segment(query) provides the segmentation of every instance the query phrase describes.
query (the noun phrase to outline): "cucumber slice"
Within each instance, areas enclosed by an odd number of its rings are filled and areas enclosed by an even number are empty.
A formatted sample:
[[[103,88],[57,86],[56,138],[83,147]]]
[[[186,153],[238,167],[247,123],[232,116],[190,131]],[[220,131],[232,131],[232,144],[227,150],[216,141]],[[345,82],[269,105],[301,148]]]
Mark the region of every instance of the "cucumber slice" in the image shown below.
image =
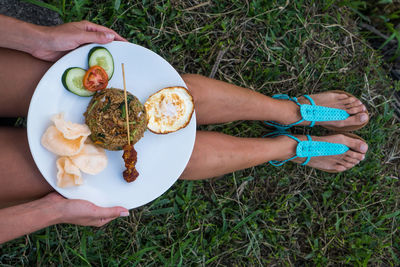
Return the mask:
[[[98,46],[92,48],[89,52],[88,57],[88,63],[89,67],[91,67],[97,65],[103,68],[106,72],[108,76],[109,81],[110,80],[113,74],[114,70],[114,62],[113,58],[111,54],[106,48]]]
[[[83,69],[78,67],[73,67],[65,70],[63,74],[61,79],[64,86],[67,90],[79,96],[87,97],[91,96],[95,94],[95,92],[92,92],[85,89],[83,85],[83,79],[86,72],[87,71]]]

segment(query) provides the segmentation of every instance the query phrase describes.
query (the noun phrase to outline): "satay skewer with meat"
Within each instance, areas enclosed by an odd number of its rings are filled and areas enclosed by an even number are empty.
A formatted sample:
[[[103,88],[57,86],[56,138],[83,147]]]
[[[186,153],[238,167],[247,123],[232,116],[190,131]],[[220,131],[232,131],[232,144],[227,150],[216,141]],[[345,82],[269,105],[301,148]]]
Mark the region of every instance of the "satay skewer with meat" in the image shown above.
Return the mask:
[[[128,105],[126,87],[125,74],[124,69],[124,65],[122,62],[122,68],[123,80],[124,90],[125,112],[127,131],[128,144],[124,145],[123,149],[124,151],[123,156],[122,156],[124,160],[126,169],[123,173],[123,175],[124,179],[128,182],[133,182],[139,175],[135,167],[135,165],[137,161],[137,153],[132,144],[131,146],[130,135],[129,113]]]

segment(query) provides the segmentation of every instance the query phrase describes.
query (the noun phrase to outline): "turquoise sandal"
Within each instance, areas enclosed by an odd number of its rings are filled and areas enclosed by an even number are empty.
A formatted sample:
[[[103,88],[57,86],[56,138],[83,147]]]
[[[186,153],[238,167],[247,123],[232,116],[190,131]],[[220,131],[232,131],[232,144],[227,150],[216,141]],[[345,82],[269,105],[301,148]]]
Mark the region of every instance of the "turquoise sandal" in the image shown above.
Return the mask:
[[[328,121],[338,121],[347,119],[350,116],[345,110],[320,106],[316,105],[313,99],[308,95],[303,95],[311,104],[300,104],[296,97],[291,97],[285,94],[278,94],[273,96],[274,99],[290,100],[296,103],[300,108],[300,113],[302,118],[299,121],[286,125],[271,121],[265,121],[265,124],[272,126],[280,130],[285,130],[299,124],[304,121],[311,121],[309,127],[313,127],[315,124],[315,122]],[[325,127],[332,130],[353,130],[358,129],[364,126],[366,124],[362,124],[364,125],[338,128],[339,127]],[[330,92],[343,93],[352,96],[352,95],[346,92],[337,90],[333,90]]]
[[[296,150],[296,155],[288,159],[281,161],[273,160],[268,162],[275,166],[281,166],[287,162],[294,159],[299,157],[302,158],[307,158],[301,165],[303,166],[307,164],[312,157],[340,155],[348,151],[350,149],[346,145],[338,143],[332,143],[320,141],[313,141],[310,135],[306,135],[307,137],[307,141],[302,141],[295,137],[285,132],[279,131],[265,135],[264,137],[275,137],[283,135],[287,136],[298,142]],[[336,173],[336,171],[329,170],[317,168],[318,169],[327,172]]]

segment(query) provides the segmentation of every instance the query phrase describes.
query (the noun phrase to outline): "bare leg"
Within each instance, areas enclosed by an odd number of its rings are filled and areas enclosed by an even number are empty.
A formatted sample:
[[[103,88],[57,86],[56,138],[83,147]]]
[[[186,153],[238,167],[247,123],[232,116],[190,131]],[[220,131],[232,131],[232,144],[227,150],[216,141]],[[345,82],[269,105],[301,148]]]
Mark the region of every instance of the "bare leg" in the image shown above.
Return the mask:
[[[300,119],[298,106],[291,101],[277,100],[250,90],[223,82],[196,75],[189,74],[182,76],[194,98],[196,108],[197,122],[201,124],[222,123],[237,120],[271,120],[283,123],[291,123]],[[205,132],[198,132],[193,153],[187,167],[180,179],[203,179],[217,176],[238,170],[258,165],[271,160],[283,160],[294,156],[297,143],[288,137],[270,138],[236,138],[219,133]],[[335,135],[327,137],[313,137],[313,140],[325,141],[345,144],[351,148],[345,155],[314,158],[307,165],[335,171],[343,171],[352,167],[365,157],[364,155],[368,148],[364,142],[341,135]],[[341,126],[363,124],[363,119],[368,119],[365,106],[358,100],[339,94],[320,94],[312,96],[316,103],[327,106],[345,109],[352,115],[344,122],[334,122],[330,125]],[[296,162],[301,162],[305,159],[297,159]],[[305,100],[300,98],[300,102]]]
[[[1,149],[0,158],[0,171],[1,175],[0,180],[0,208],[29,200],[36,199],[52,191],[53,191],[52,187],[44,180],[36,166],[30,153],[25,129],[12,128],[6,127],[0,127],[0,145]]]
[[[202,179],[257,165],[272,159],[284,159],[294,151],[295,143],[285,137],[270,139],[260,139],[238,138],[216,133],[199,132],[194,151],[188,166],[181,178],[188,179]],[[288,118],[292,119],[298,113],[292,103],[276,100],[249,90],[197,75],[185,75],[184,78],[194,96],[199,124],[216,123],[242,119],[263,120],[277,120],[282,117],[281,109],[288,110]],[[3,174],[0,180],[0,205],[7,205],[40,197],[53,189],[42,178],[36,168],[29,152],[25,130],[1,128],[0,136],[4,142],[3,147],[1,170]],[[8,64],[0,66],[0,116],[26,116],[30,100],[36,85],[51,63],[40,61],[27,54],[5,49],[0,49],[0,60]],[[362,158],[362,152],[354,154],[351,158],[352,166],[358,162],[358,158]],[[339,158],[336,163],[329,167],[336,168],[339,164]],[[358,151],[359,144],[354,144],[354,149]],[[281,149],[287,145],[288,149]],[[315,164],[311,161],[309,165]]]
[[[9,117],[26,116],[28,111],[30,100],[37,85],[43,75],[51,65],[51,63],[39,60],[26,53],[16,51],[2,48],[0,48],[0,69],[0,117]]]
[[[213,132],[198,131],[193,152],[188,164],[180,179],[195,180],[210,178],[258,165],[273,160],[283,160],[293,157],[295,153],[297,142],[288,137],[284,136],[273,138],[241,138],[229,136],[221,133]],[[315,157],[311,159],[307,166],[319,168],[334,171],[344,171],[354,166],[364,159],[368,146],[362,141],[358,139],[350,138],[341,134],[321,137],[311,137],[317,141],[321,141],[346,144],[351,150],[342,155],[333,156]],[[299,163],[306,161],[303,158],[298,158],[293,161]],[[305,136],[296,136],[302,140],[306,140]]]
[[[194,97],[198,124],[208,124],[229,122],[237,120],[269,120],[287,124],[295,122],[300,119],[300,113],[298,105],[289,100],[277,100],[272,98],[250,90],[224,82],[208,78],[200,75],[187,74],[182,76],[190,91]],[[352,115],[344,121],[324,122],[315,123],[318,125],[323,125],[336,126],[340,127],[350,125],[362,125],[368,118],[365,106],[356,98],[337,93],[323,93],[321,94],[311,95],[317,105],[343,109]],[[303,98],[299,98],[299,103],[309,103]],[[301,125],[309,124],[309,122],[303,122]]]
[[[49,184],[45,181],[36,167],[29,150],[25,129],[20,129],[4,127],[0,127],[0,145],[1,149],[0,158],[0,208],[38,198],[53,190]],[[43,75],[52,64],[34,58],[28,54],[12,50],[0,48],[0,60],[3,64],[0,65],[0,117],[9,117],[26,116],[28,111],[30,100],[37,84]]]
[[[181,176],[181,179],[188,179],[193,180],[209,178],[221,175],[238,170],[247,168],[267,162],[267,161],[281,157],[290,156],[292,146],[288,142],[284,143],[282,138],[278,138],[274,139],[270,138],[265,139],[257,138],[240,138],[231,136],[216,132],[198,131],[193,152],[188,164],[184,172]],[[283,153],[279,156],[278,151]],[[284,145],[284,147],[279,148],[280,145]]]

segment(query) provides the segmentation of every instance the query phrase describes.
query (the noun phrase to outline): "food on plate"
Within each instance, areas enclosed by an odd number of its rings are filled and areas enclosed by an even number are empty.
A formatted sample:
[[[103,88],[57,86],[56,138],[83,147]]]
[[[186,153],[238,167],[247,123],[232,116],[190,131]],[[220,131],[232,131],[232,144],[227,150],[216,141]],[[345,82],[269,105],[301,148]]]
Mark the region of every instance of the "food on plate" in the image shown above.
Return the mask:
[[[104,149],[96,146],[87,138],[91,133],[87,125],[69,122],[64,120],[64,113],[55,114],[51,119],[54,124],[48,127],[42,137],[42,145],[50,151],[60,156],[61,156],[56,162],[58,171],[57,174],[57,186],[62,187],[68,187],[82,184],[83,182],[81,171],[90,174],[96,174],[102,171],[107,165],[108,161]]]
[[[62,188],[67,187],[79,185],[83,184],[83,181],[81,173],[78,167],[73,164],[71,160],[67,157],[60,157],[56,162],[57,170],[58,168],[57,177],[57,186]]]
[[[174,87],[168,87],[161,90],[150,96],[144,105],[146,110],[148,123],[147,127],[151,131],[158,134],[165,134],[177,131],[178,130],[187,126],[190,120],[194,110],[194,104],[192,96],[187,89],[183,87],[176,86]]]
[[[110,80],[113,75],[114,71],[114,62],[113,58],[111,54],[106,48],[98,46],[92,48],[89,52],[88,57],[88,63],[89,67],[98,66],[102,67],[106,72],[108,76],[108,80],[109,78]]]
[[[135,167],[137,160],[137,153],[133,146],[133,145],[126,144],[123,148],[124,148],[123,158],[125,163],[125,168],[127,169],[123,172],[123,176],[126,182],[131,182],[135,181],[139,174]]]
[[[127,138],[127,144],[123,146],[123,148],[124,152],[122,157],[124,160],[126,169],[123,173],[123,177],[125,181],[129,183],[135,181],[139,174],[135,167],[137,160],[137,153],[135,149],[133,144],[131,144],[130,138]],[[126,125],[129,125],[130,121],[129,120],[129,113],[127,93],[124,67],[124,63],[121,64],[121,65],[123,77],[124,93],[124,101],[126,113],[127,113],[126,118]],[[130,127],[126,127],[127,131],[127,137],[130,136]]]
[[[124,145],[128,143],[127,138],[126,115],[124,97],[124,91],[120,89],[110,88],[96,92],[96,93],[91,100],[84,115],[85,117],[85,121],[92,133],[90,136],[94,144],[98,145],[109,150],[122,150]],[[131,143],[134,144],[142,137],[146,129],[147,122],[145,108],[136,97],[129,93],[128,92],[127,101],[128,101],[130,138]]]
[[[57,155],[64,156],[70,156],[78,154],[83,146],[86,137],[82,136],[76,139],[66,139],[62,133],[56,127],[52,125],[47,129],[42,137],[41,141],[43,146],[50,151]]]
[[[89,174],[94,175],[99,173],[106,168],[108,161],[104,149],[95,145],[88,139],[87,139],[81,151],[76,155],[70,157],[70,159],[74,165],[78,167],[82,172]]]
[[[64,118],[64,114],[60,113],[52,117],[52,121],[53,121],[55,125],[51,125],[45,132],[42,137],[41,142],[44,147],[50,151],[58,155],[63,156],[72,156],[78,154],[81,150],[83,146],[85,141],[91,132],[87,126],[83,124],[79,124],[65,121]]]
[[[96,65],[91,67],[86,71],[86,72],[83,78],[83,85],[87,90],[92,92],[104,89],[107,87],[108,83],[108,76],[104,69],[101,67]]]
[[[65,70],[62,76],[61,80],[64,87],[69,91],[79,96],[87,97],[94,95],[95,91],[101,90],[107,87],[108,82],[111,78],[113,74],[114,70],[114,63],[113,58],[111,54],[107,49],[103,47],[98,46],[93,48],[89,52],[88,57],[88,61],[89,69],[86,71],[85,69],[77,67],[72,67]]]
[[[51,119],[55,125],[56,128],[63,134],[65,138],[70,139],[74,139],[78,138],[82,136],[88,136],[90,135],[90,131],[86,124],[80,124],[67,121],[65,121],[64,117],[64,113],[59,113],[55,115],[51,118]]]
[[[61,79],[62,81],[63,86],[69,91],[79,96],[87,97],[92,96],[95,92],[90,91],[86,90],[83,84],[83,79],[87,71],[83,69],[78,67],[71,67],[73,68],[68,68],[63,74]]]

